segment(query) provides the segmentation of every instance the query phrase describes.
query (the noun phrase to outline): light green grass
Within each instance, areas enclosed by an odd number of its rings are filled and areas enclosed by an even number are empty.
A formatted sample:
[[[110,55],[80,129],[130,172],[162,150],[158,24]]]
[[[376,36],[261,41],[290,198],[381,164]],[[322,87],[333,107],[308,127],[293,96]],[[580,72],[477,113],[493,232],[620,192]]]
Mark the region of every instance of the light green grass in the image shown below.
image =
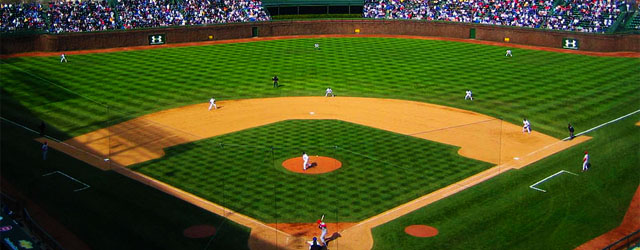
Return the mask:
[[[2,61],[0,71],[4,95],[16,100],[40,117],[71,136],[81,134],[139,115],[182,105],[206,102],[212,95],[221,100],[245,98],[279,96],[322,95],[329,85],[338,95],[394,98],[415,100],[463,108],[502,118],[518,125],[524,116],[530,119],[534,129],[558,137],[564,137],[566,123],[572,121],[578,132],[636,109],[640,100],[639,74],[640,60],[636,58],[608,58],[515,49],[513,58],[504,57],[505,47],[437,41],[382,38],[324,38],[283,40],[84,55],[69,56],[69,63],[59,63],[59,57],[39,58],[15,58]],[[476,101],[463,102],[465,89],[474,91]],[[283,88],[273,89],[270,78],[278,74]],[[315,42],[321,45],[320,51],[312,49]],[[3,106],[3,112],[9,112],[13,106]],[[64,87],[74,93],[65,91],[55,85]]]

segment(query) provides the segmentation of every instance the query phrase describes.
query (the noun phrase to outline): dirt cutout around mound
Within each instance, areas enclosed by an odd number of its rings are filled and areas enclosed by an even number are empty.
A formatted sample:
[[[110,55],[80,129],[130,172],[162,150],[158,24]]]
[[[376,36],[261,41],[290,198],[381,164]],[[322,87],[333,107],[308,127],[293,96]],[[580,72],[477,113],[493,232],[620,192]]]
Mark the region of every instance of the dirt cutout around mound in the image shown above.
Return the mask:
[[[251,218],[206,200],[140,173],[129,170],[126,166],[163,157],[164,148],[290,119],[335,119],[456,146],[461,148],[457,152],[466,157],[492,163],[496,166],[402,205],[365,220],[339,232],[329,226],[329,235],[336,233],[342,236],[334,240],[342,249],[369,249],[373,247],[371,228],[385,223],[493,177],[510,169],[520,168],[589,139],[584,135],[569,141],[562,141],[535,131],[530,134],[523,133],[520,126],[470,111],[426,103],[402,100],[352,97],[283,97],[221,101],[224,109],[208,111],[208,103],[198,104],[171,109],[147,115],[106,128],[97,130],[59,143],[51,143],[50,146],[104,169],[110,169],[252,229],[249,243],[250,249],[306,249],[309,238],[295,236],[276,227],[271,227]]]
[[[433,237],[437,235],[439,231],[435,228],[430,226],[424,225],[410,225],[412,226],[407,226],[404,231],[408,234],[415,237]]]
[[[636,58],[640,57],[640,52],[597,52],[565,49],[537,46],[517,44],[502,42],[485,41],[481,40],[444,37],[420,36],[398,35],[372,34],[330,34],[326,35],[301,35],[249,38],[224,40],[167,44],[161,45],[151,45],[100,49],[82,50],[61,52],[29,52],[6,55],[0,55],[0,59],[19,57],[36,57],[59,56],[63,53],[68,56],[73,55],[100,53],[107,53],[127,51],[143,50],[167,48],[177,47],[200,46],[222,44],[277,40],[285,39],[318,38],[341,38],[364,37],[398,38],[407,39],[435,40],[460,42],[476,44],[496,46],[525,49],[546,51],[594,56],[619,57],[632,57]]]
[[[183,230],[183,235],[188,238],[204,238],[209,237],[215,235],[216,231],[216,227],[209,225],[195,225],[190,227]]]
[[[307,239],[311,239],[314,237],[320,237],[321,233],[320,229],[318,228],[318,224],[314,223],[272,223],[267,225],[269,226],[285,232],[295,237],[303,237]],[[332,232],[340,232],[346,229],[355,225],[357,223],[349,223],[342,222],[338,223],[325,223],[328,229],[331,229]],[[328,236],[329,237],[333,236],[330,233]],[[339,237],[335,237],[336,240]]]
[[[292,172],[306,174],[321,174],[331,172],[336,170],[342,167],[342,163],[338,160],[333,158],[322,156],[309,156],[309,162],[310,166],[305,170],[303,168],[303,161],[302,157],[297,157],[288,159],[282,162],[282,166],[286,169]]]

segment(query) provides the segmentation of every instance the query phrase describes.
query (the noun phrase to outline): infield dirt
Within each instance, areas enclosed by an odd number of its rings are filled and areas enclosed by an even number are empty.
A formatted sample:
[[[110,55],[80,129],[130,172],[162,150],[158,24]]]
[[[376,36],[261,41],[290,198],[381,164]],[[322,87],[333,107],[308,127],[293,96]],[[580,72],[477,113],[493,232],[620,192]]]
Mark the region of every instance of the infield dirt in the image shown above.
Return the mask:
[[[207,111],[208,103],[204,103],[171,109],[147,115],[70,139],[62,143],[51,143],[50,146],[106,170],[110,169],[225,217],[252,229],[249,245],[252,249],[304,249],[307,240],[306,233],[288,233],[279,226],[273,227],[178,189],[137,172],[129,170],[126,166],[162,157],[165,148],[181,144],[290,119],[335,119],[461,147],[457,153],[467,157],[492,163],[496,166],[349,227],[338,232],[335,228],[329,228],[329,234],[338,233],[342,235],[332,243],[343,249],[369,249],[374,245],[370,229],[387,222],[495,176],[510,169],[519,168],[589,139],[583,135],[570,141],[562,141],[535,131],[530,134],[523,133],[520,126],[501,121],[495,118],[469,111],[425,103],[402,100],[348,97],[284,97],[276,98],[234,100],[218,102],[222,109]]]

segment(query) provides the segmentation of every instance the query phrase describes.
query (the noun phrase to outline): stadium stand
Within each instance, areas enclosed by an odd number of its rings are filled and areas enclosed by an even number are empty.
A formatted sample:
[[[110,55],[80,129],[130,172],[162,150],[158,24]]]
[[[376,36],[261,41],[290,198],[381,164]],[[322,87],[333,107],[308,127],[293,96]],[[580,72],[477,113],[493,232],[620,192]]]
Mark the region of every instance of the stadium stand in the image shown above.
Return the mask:
[[[627,4],[625,0],[606,1],[602,0],[568,0],[564,2],[549,0],[507,0],[503,1],[475,0],[462,1],[452,0],[441,1],[437,0],[365,0],[363,17],[367,18],[390,19],[403,19],[434,20],[512,26],[573,31],[602,33],[615,22]]]
[[[121,24],[121,28],[126,29],[157,27],[162,27],[178,25],[185,25],[182,13],[180,11],[180,6],[173,3],[169,0],[118,0],[115,8],[119,16],[119,21]]]
[[[70,32],[96,31],[105,30],[111,30],[116,28],[114,13],[106,1],[97,2],[87,1],[79,1],[71,2],[60,1],[49,3],[49,10],[47,11],[47,15],[50,21],[49,32],[53,33]]]
[[[37,3],[25,3],[23,4],[2,4],[1,13],[2,15],[0,19],[0,30],[3,32],[21,30],[33,30],[44,29],[46,25],[41,4]]]
[[[634,15],[628,25],[628,29],[636,30],[640,30],[640,11],[636,11]]]
[[[183,7],[185,15],[186,23],[188,25],[210,24],[217,23],[247,22],[260,21],[267,21],[271,19],[265,11],[260,1],[250,0],[239,0],[233,1],[227,0],[223,1],[209,0],[185,0]]]

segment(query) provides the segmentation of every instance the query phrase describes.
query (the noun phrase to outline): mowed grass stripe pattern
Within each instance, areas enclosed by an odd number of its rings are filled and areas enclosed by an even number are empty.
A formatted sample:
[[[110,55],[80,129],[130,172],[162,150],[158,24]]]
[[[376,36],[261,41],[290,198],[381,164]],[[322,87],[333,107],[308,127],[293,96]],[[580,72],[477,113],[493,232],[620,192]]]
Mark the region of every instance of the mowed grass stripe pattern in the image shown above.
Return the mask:
[[[637,109],[640,103],[639,59],[596,57],[529,50],[514,49],[514,58],[504,57],[505,47],[439,41],[381,38],[319,38],[266,41],[243,43],[69,56],[69,63],[59,63],[58,57],[38,58],[14,58],[3,60],[0,69],[3,97],[16,100],[53,126],[72,136],[84,133],[144,114],[188,104],[206,102],[212,95],[221,100],[259,97],[321,95],[327,87],[332,87],[336,94],[344,96],[364,96],[415,100],[469,109],[517,123],[525,117],[532,121],[533,129],[558,137],[566,137],[565,124],[570,121],[580,131]],[[473,89],[476,100],[472,102],[463,102],[465,89]],[[270,78],[278,74],[283,87],[274,90]],[[78,94],[68,93],[52,84],[63,86]],[[320,43],[321,50],[312,49],[315,42]],[[10,111],[12,105],[3,105],[3,109]],[[3,100],[2,104],[10,104],[11,100]],[[93,103],[85,98],[96,100],[99,104]]]
[[[462,157],[457,154],[458,148],[442,144],[336,120],[290,120],[170,148],[164,158],[134,166],[136,170],[204,198],[265,222],[313,222],[322,214],[327,214],[327,221],[355,222],[368,218],[488,168],[491,164]],[[301,151],[306,151],[313,159],[315,155],[330,156],[343,162],[343,167],[333,172],[320,175],[306,175],[289,172],[281,166],[281,162],[289,158],[301,156]]]
[[[507,172],[461,192],[373,229],[375,249],[572,249],[620,225],[634,194],[640,183],[640,128],[636,124],[640,115],[634,115],[626,119],[592,132],[595,138],[520,170]],[[438,228],[440,235],[430,238],[415,238],[404,233],[404,228],[413,224],[426,224]],[[578,176],[563,174],[540,185],[547,193],[534,190],[528,186],[561,170],[566,170],[579,174]],[[588,172],[581,172],[583,152],[588,149],[590,154],[592,167]]]

